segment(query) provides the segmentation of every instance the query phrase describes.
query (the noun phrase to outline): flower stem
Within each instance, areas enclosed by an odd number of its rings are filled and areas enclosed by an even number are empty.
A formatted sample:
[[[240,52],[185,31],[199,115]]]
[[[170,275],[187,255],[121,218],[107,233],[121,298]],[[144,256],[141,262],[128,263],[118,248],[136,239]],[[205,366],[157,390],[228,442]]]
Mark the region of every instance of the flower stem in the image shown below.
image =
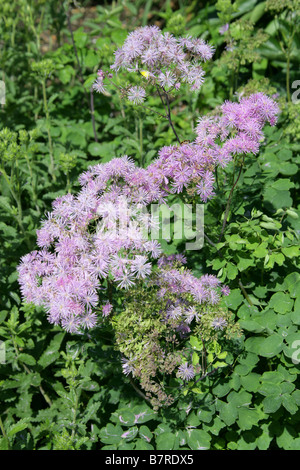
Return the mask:
[[[54,171],[54,164],[53,147],[50,129],[50,116],[47,99],[46,88],[46,81],[45,77],[42,81],[43,98],[45,117],[46,115],[47,128],[48,142],[49,146],[50,164],[50,173],[52,177],[53,181],[56,181],[56,177]]]
[[[227,222],[228,214],[229,214],[230,206],[234,190],[238,182],[241,175],[244,163],[244,157],[241,165],[238,176],[231,189],[227,203],[224,215],[224,217],[221,232],[219,237],[218,242],[219,243],[224,233]]]
[[[164,90],[163,90],[166,102],[166,104],[164,101],[158,85],[156,85],[157,91],[163,105],[166,113],[166,117],[168,120],[171,128],[179,144],[181,143],[181,142],[174,127],[171,117],[170,103],[169,100],[167,92]]]

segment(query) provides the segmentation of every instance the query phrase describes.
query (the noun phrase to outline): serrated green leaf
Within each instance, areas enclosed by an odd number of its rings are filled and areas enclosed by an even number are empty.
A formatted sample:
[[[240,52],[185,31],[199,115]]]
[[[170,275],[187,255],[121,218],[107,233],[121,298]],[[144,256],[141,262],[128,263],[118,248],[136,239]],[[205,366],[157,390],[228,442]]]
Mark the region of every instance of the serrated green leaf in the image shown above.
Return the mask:
[[[28,421],[22,420],[19,421],[19,422],[10,426],[6,433],[9,438],[13,436],[19,432],[27,428],[28,426]]]
[[[36,361],[34,357],[26,353],[20,353],[18,357],[19,360],[27,365],[28,365],[32,366],[36,364]]]
[[[51,341],[49,345],[38,360],[38,364],[42,367],[45,368],[58,359],[59,355],[60,355],[58,351],[59,351],[61,344],[65,336],[65,332],[60,332],[62,333],[57,333]]]

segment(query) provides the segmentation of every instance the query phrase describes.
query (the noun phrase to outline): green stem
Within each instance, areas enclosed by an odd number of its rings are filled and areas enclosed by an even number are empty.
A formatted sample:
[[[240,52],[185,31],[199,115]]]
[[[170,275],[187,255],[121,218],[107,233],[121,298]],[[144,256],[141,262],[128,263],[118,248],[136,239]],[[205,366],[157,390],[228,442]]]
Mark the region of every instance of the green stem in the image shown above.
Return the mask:
[[[164,101],[158,85],[156,85],[156,87],[157,91],[165,110],[166,114],[166,116],[165,116],[168,120],[171,128],[179,144],[181,143],[181,142],[177,134],[172,121],[171,117],[171,113],[169,99],[167,93],[163,89],[166,102],[166,104]]]
[[[131,386],[133,387],[137,394],[147,401],[149,402],[150,400],[135,384],[132,378],[129,378]]]
[[[95,142],[98,142],[98,139],[96,129],[95,117],[94,102],[94,97],[93,92],[94,91],[90,90],[90,109],[92,124],[94,136]]]
[[[71,190],[71,186],[70,181],[69,172],[66,173],[67,183],[67,190],[70,194]]]
[[[53,147],[50,129],[50,115],[48,107],[47,97],[46,90],[46,79],[43,79],[42,82],[43,98],[44,110],[46,118],[47,126],[47,131],[49,148],[50,162],[50,173],[52,177],[53,181],[56,181],[56,177],[54,171],[54,164]]]
[[[231,189],[228,199],[224,215],[224,217],[221,231],[218,241],[218,244],[222,238],[227,222],[228,214],[229,214],[230,206],[234,190],[237,184],[242,173],[242,171],[244,164],[244,157],[241,165],[238,176]]]
[[[37,210],[37,211],[40,215],[40,209],[38,205],[38,199],[36,191],[35,186],[32,168],[27,153],[27,148],[26,151],[24,154],[26,160],[30,175],[32,192],[33,197],[33,201]]]
[[[286,83],[287,99],[289,103],[291,102],[290,85],[290,49],[289,47],[287,54],[287,62],[286,79]]]
[[[50,408],[52,405],[52,403],[50,399],[44,390],[41,385],[39,385],[39,389],[41,393]],[[19,359],[19,353],[17,345],[15,339],[14,335],[12,336],[13,344],[14,348],[17,359],[18,361]],[[20,361],[24,369],[28,374],[32,374],[32,371],[21,361]],[[13,333],[12,330],[11,332]]]
[[[117,94],[119,99],[121,112],[122,118],[125,119],[125,111],[122,99],[121,94],[118,88],[117,90]],[[127,121],[125,121],[125,124],[127,124]]]
[[[83,71],[79,57],[78,52],[75,41],[71,23],[71,19],[70,15],[69,4],[68,4],[65,11],[66,13],[67,23],[68,29],[70,33],[72,45],[76,60],[79,74],[79,79],[83,87],[85,98],[89,107],[91,116],[92,123],[95,142],[98,142],[98,140],[95,123],[94,106],[94,99],[92,89],[90,92],[90,98],[89,100],[87,92],[84,86],[84,82]]]
[[[248,302],[250,306],[253,306],[253,304],[248,295],[241,281],[239,279],[239,285],[244,295],[244,296]]]
[[[73,420],[71,425],[72,429],[71,438],[73,442],[73,440],[75,435],[76,427],[77,409],[78,411],[79,397],[77,392],[75,389],[75,397],[76,395],[75,405],[73,409]]]
[[[28,241],[26,232],[23,223],[23,217],[22,206],[20,197],[19,193],[16,193],[12,185],[9,177],[4,169],[5,168],[1,168],[1,172],[7,183],[9,187],[10,192],[17,205],[17,216],[15,217],[20,228],[22,232],[28,248],[30,248],[30,245]]]

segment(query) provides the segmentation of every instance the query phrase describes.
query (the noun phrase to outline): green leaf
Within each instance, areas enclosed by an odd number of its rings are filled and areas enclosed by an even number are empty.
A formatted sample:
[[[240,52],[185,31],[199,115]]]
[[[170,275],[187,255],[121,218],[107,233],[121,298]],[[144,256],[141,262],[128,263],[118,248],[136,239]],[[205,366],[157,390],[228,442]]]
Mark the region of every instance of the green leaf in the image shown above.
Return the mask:
[[[108,444],[118,444],[122,439],[123,429],[118,425],[114,426],[113,424],[109,423],[106,427],[102,428],[99,433],[99,435],[101,442]]]
[[[151,440],[153,436],[152,432],[150,430],[147,426],[143,425],[139,428],[139,435],[141,438],[145,440],[149,443]]]
[[[135,423],[135,416],[132,410],[126,409],[120,409],[122,410],[118,410],[112,414],[112,417],[115,417],[115,419],[111,419],[115,422],[124,426],[133,426]]]
[[[271,442],[273,438],[274,437],[270,435],[269,426],[269,424],[266,423],[260,424],[260,432],[262,432],[256,441],[258,449],[261,450],[268,450]]]
[[[233,391],[228,395],[227,400],[229,403],[234,405],[237,407],[245,406],[249,406],[251,402],[252,398],[251,394],[243,390],[242,390],[238,392]]]
[[[261,344],[265,339],[265,338],[258,336],[252,336],[248,338],[247,339],[244,344],[245,349],[250,352],[253,353],[259,354],[259,349]]]
[[[222,361],[217,361],[215,363],[214,361],[213,367],[215,368],[219,368],[226,367],[229,365],[226,362]]]
[[[88,34],[83,31],[83,27],[78,28],[73,34],[74,39],[75,43],[78,48],[83,48],[86,44],[88,41]]]
[[[227,381],[223,381],[219,380],[221,381],[216,385],[215,385],[213,389],[213,393],[218,397],[222,397],[228,394],[231,388],[229,383]],[[201,412],[203,411],[199,410],[198,414],[203,413]]]
[[[286,294],[282,292],[275,292],[277,293],[273,294],[269,302],[269,307],[273,308],[276,312],[283,314],[287,312],[292,311],[291,310],[293,306],[293,301],[288,294]]]
[[[156,436],[159,436],[160,434],[167,433],[171,433],[172,430],[171,429],[170,425],[165,423],[160,423],[156,428],[154,432]]]
[[[212,421],[214,414],[214,409],[212,410],[199,409],[197,413],[197,416],[201,422],[208,423],[209,423]]]
[[[200,423],[199,417],[194,413],[196,412],[191,412],[193,413],[190,413],[187,419],[187,425],[190,427],[198,427]]]
[[[272,184],[272,188],[275,189],[282,191],[289,190],[289,189],[294,187],[294,183],[288,179],[286,178],[279,178]]]
[[[291,207],[293,203],[293,201],[288,190],[285,191],[276,189],[271,186],[267,186],[267,187],[264,192],[264,201],[266,202],[270,202],[275,209],[285,208],[287,207]]]
[[[122,433],[121,437],[127,441],[129,441],[133,440],[136,436],[138,432],[138,430],[137,426],[132,426],[134,427],[130,427],[129,429]]]
[[[292,448],[295,438],[299,437],[297,433],[293,427],[287,424],[286,424],[281,431],[280,435],[276,437],[276,441],[279,448],[282,448],[286,450],[290,450]]]
[[[261,325],[257,322],[253,320],[240,320],[239,322],[242,329],[248,331],[259,333],[265,330],[264,326]]]
[[[259,347],[258,354],[265,357],[273,357],[279,354],[281,351],[283,347],[283,338],[277,334],[274,333],[273,335],[263,339],[260,344]]]
[[[252,259],[254,258],[248,257],[242,257],[240,254],[239,256],[239,260],[237,264],[237,267],[239,271],[243,271],[248,269],[250,266],[254,266],[255,262],[256,261]]]
[[[102,157],[102,163],[104,163],[110,161],[114,156],[116,145],[114,142],[106,142],[100,143],[96,142],[92,142],[88,147],[88,151],[91,155],[99,157]]]
[[[141,405],[137,405],[133,407],[131,411],[134,413],[135,417],[135,423],[138,424],[145,423],[151,420],[156,419],[157,413],[152,409],[145,404]]]
[[[0,440],[0,450],[9,450],[9,439],[5,437],[1,437]]]
[[[133,450],[135,447],[135,443],[129,442],[122,442],[120,445],[119,443],[118,450]]]
[[[121,46],[125,40],[127,36],[127,32],[126,29],[116,29],[112,31],[111,37],[114,42],[115,42],[117,46]]]
[[[20,355],[19,353],[18,359],[22,362],[28,365],[32,366],[36,364],[36,361],[34,357],[26,353],[21,353]]]
[[[81,420],[83,423],[87,423],[90,419],[91,420],[97,421],[97,412],[99,409],[101,405],[101,403],[99,402],[93,402],[92,399],[91,399],[88,404],[84,411],[84,415],[81,419]]]
[[[236,266],[236,265],[232,264],[234,263],[228,262],[226,266],[226,268],[227,278],[231,280],[235,279],[238,274],[238,270]]]
[[[295,175],[298,171],[298,167],[295,163],[285,162],[281,162],[281,163],[279,166],[279,172],[283,175],[290,176]]]
[[[253,426],[257,424],[260,419],[260,415],[256,410],[252,410],[248,408],[243,407],[239,409],[238,414],[239,415],[238,422],[239,425],[242,430],[248,430],[252,428]]]
[[[296,258],[299,256],[299,252],[300,248],[297,244],[297,246],[293,246],[285,247],[282,248],[282,252],[286,257],[291,258]]]
[[[138,450],[154,450],[154,447],[148,442],[147,442],[143,439],[137,439],[135,442],[135,449]]]
[[[292,298],[297,298],[300,294],[300,274],[297,272],[292,272],[286,276],[285,281],[284,279],[284,284],[287,288],[290,293]]]
[[[293,323],[293,324],[300,325],[300,298],[298,298],[298,303],[296,299],[295,306],[295,312],[294,310],[291,314],[291,319]],[[299,304],[298,307],[297,311],[296,309],[296,303]]]
[[[66,65],[62,68],[64,69],[59,70],[58,75],[59,80],[64,84],[65,84],[69,83],[72,77],[73,76],[75,75],[75,71],[73,67],[69,65]]]
[[[236,310],[239,305],[243,302],[244,298],[240,291],[240,289],[233,289],[230,293],[224,300],[225,303],[227,307],[231,309]]]
[[[207,450],[210,448],[210,444],[211,436],[206,432],[202,430],[196,429],[186,430],[187,436],[187,443],[191,450]]]
[[[248,375],[241,377],[241,383],[245,390],[249,392],[256,392],[259,386],[259,383],[260,375],[255,373],[249,373]]]
[[[264,242],[260,244],[253,253],[253,256],[260,258],[261,258],[265,257],[268,252],[267,247],[268,246],[266,242]]]
[[[156,437],[156,449],[159,450],[171,450],[174,448],[175,438],[175,434],[170,432],[163,432]]]
[[[282,404],[287,411],[291,414],[293,415],[294,414],[298,411],[298,407],[295,401],[291,395],[289,394],[283,394],[282,399]]]
[[[27,428],[29,424],[28,423],[28,422],[24,420],[20,420],[18,423],[11,425],[7,431],[7,436],[10,437]]]
[[[92,50],[88,50],[88,51],[84,58],[84,63],[86,67],[91,68],[92,68],[98,65],[99,63],[99,58],[97,54]]]
[[[192,347],[194,349],[198,351],[201,351],[203,348],[202,342],[198,340],[198,338],[194,336],[191,336],[189,340]]]
[[[38,364],[44,368],[45,368],[58,359],[60,355],[58,351],[59,351],[62,342],[64,338],[66,333],[64,332],[59,332],[61,333],[57,333],[51,341],[49,345],[38,360]]]
[[[265,397],[262,402],[263,406],[263,411],[268,414],[273,413],[274,413],[280,408],[282,401],[281,397],[277,395],[270,395],[266,397]]]
[[[281,389],[279,385],[275,383],[267,382],[263,382],[258,388],[258,392],[263,395],[268,396],[273,395],[280,396],[281,394]]]
[[[219,415],[221,420],[224,421],[227,426],[231,426],[236,420],[238,416],[238,412],[237,407],[235,403],[226,403],[222,402],[221,407],[219,411]]]

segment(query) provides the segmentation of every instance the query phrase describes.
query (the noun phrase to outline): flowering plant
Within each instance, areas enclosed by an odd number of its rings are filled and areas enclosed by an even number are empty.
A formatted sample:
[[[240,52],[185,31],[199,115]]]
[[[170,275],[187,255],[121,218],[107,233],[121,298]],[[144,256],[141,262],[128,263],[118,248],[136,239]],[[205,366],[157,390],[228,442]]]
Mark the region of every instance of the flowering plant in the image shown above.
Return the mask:
[[[161,148],[157,158],[146,168],[137,168],[131,158],[124,156],[91,167],[78,178],[82,189],[75,195],[69,193],[53,201],[53,209],[37,232],[37,243],[40,249],[24,256],[18,268],[21,289],[24,300],[45,307],[49,321],[58,324],[71,333],[79,333],[85,328],[93,328],[108,322],[115,332],[116,346],[123,358],[123,372],[137,377],[155,406],[172,403],[172,397],[165,392],[161,376],[174,373],[177,378],[186,382],[197,376],[205,376],[207,368],[194,357],[190,337],[201,338],[203,358],[208,344],[220,334],[227,338],[239,330],[221,299],[229,293],[229,288],[221,285],[217,277],[205,275],[199,279],[181,265],[185,258],[166,259],[157,240],[149,239],[149,234],[156,221],[147,215],[147,207],[153,203],[166,203],[171,195],[205,203],[214,196],[215,171],[219,166],[224,167],[233,159],[237,159],[243,167],[245,153],[257,154],[263,138],[262,129],[266,122],[274,126],[279,110],[277,104],[263,93],[257,93],[236,102],[226,102],[210,116],[201,117],[196,128],[195,141]],[[123,47],[116,52],[113,70],[124,68],[129,72],[141,72],[141,67],[147,67],[146,79],[148,84],[155,86],[167,110],[167,116],[177,138],[170,115],[168,92],[179,89],[181,82],[186,82],[194,89],[199,88],[203,80],[203,71],[198,62],[211,58],[213,49],[203,41],[191,38],[177,38],[154,27],[144,27],[130,34]],[[128,99],[138,104],[144,100],[145,89],[139,86],[128,88]],[[100,70],[93,88],[103,93],[105,73]],[[124,303],[117,303],[116,298],[124,299]],[[225,211],[223,233],[227,215]]]

